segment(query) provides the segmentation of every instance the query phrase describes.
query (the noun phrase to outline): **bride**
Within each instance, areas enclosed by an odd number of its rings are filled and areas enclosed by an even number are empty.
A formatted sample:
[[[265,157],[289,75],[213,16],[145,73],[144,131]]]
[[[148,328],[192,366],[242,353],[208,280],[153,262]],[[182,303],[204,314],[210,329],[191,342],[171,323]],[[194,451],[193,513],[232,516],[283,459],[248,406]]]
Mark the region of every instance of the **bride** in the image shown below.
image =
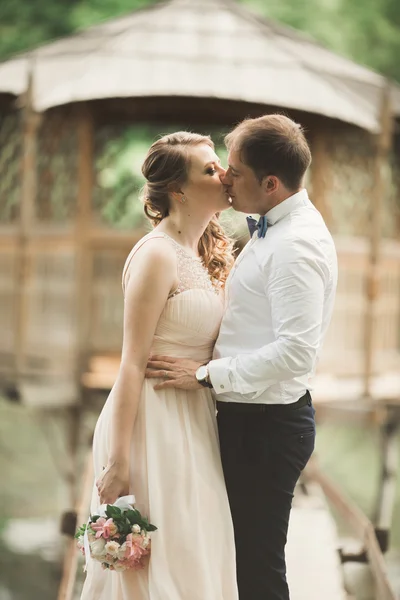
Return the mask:
[[[96,483],[93,490],[91,510],[94,514],[101,503],[113,503],[120,496],[130,493],[135,495],[137,508],[159,528],[153,535],[150,560],[142,571],[104,572],[100,564],[90,559],[81,600],[237,600],[234,536],[220,458],[214,404],[206,382],[199,378],[197,389],[186,391],[170,388],[155,391],[156,379],[145,379],[146,365],[150,354],[191,358],[206,363],[210,360],[223,312],[223,287],[233,261],[231,244],[219,224],[217,214],[231,205],[220,180],[224,172],[210,138],[186,132],[178,132],[159,139],[151,147],[141,169],[147,181],[143,196],[146,214],[155,228],[134,247],[128,257],[123,271],[124,311],[124,337],[119,374],[97,423],[93,445]]]

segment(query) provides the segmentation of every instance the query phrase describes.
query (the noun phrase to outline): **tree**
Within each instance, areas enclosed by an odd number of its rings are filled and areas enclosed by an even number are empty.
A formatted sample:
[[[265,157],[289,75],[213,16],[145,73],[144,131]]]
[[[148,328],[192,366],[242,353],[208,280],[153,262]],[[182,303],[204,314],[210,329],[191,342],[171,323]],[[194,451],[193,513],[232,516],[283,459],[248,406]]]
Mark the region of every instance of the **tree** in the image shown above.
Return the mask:
[[[14,54],[35,47],[53,39],[68,35],[79,29],[88,27],[103,20],[115,17],[153,3],[152,0],[35,0],[31,2],[27,0],[4,1],[0,5],[0,60],[8,58]]]
[[[309,0],[306,4],[293,0],[277,0],[269,2],[262,0],[239,0],[266,17],[275,19],[307,33],[333,51],[400,81],[400,64],[397,57],[400,51],[400,2],[396,0],[365,0],[361,2],[354,0]]]

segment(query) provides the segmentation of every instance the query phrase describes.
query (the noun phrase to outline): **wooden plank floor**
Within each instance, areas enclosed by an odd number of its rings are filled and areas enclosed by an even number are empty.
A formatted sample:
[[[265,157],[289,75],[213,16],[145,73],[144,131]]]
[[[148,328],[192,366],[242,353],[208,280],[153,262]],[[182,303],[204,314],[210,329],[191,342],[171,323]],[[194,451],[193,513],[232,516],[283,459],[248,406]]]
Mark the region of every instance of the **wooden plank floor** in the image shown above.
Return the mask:
[[[310,496],[305,496],[298,488],[295,495],[289,528],[288,541],[286,550],[287,564],[287,574],[291,595],[291,600],[346,600],[347,596],[343,586],[342,571],[337,550],[338,544],[335,524],[324,500],[319,493],[315,493],[314,485]]]

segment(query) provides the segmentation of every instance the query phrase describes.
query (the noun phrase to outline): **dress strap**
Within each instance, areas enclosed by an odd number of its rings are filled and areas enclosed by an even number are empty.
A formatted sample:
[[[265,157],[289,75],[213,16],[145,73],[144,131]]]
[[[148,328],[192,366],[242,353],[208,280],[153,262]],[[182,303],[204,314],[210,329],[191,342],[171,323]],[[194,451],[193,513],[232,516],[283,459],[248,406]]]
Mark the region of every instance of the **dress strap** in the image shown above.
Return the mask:
[[[177,242],[167,234],[163,232],[155,234],[149,234],[137,243],[131,251],[127,259],[123,270],[122,281],[122,287],[124,294],[126,287],[126,278],[132,258],[141,247],[150,239],[166,239],[173,245],[176,251],[177,261],[177,272],[178,286],[169,295],[170,298],[188,290],[195,289],[201,289],[216,293],[220,292],[212,284],[208,271],[204,266],[201,258],[192,255]]]
[[[170,239],[169,236],[165,236],[162,234],[155,234],[153,235],[149,234],[143,237],[132,249],[129,254],[127,258],[123,269],[122,278],[122,290],[125,295],[126,283],[126,278],[129,268],[132,259],[137,252],[148,240],[155,239],[166,239],[166,238]]]

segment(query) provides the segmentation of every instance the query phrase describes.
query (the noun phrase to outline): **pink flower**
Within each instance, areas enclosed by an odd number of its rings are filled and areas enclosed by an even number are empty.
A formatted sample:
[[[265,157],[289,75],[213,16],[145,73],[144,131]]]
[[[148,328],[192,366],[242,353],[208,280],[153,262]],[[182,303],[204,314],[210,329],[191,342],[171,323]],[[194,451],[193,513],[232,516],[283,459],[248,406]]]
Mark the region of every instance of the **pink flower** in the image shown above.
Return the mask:
[[[115,524],[112,518],[109,518],[104,525],[103,532],[103,537],[107,538],[115,536],[118,532],[118,528]]]
[[[95,538],[104,537],[102,538],[107,539],[114,536],[118,533],[118,529],[114,522],[112,518],[106,520],[104,517],[100,517],[96,522],[91,524],[91,528],[96,532]]]
[[[143,569],[145,565],[142,557],[138,559],[133,559],[133,558],[126,561],[127,567],[128,569],[132,569],[136,570]]]
[[[91,523],[91,525],[90,526],[92,530],[96,532],[94,537],[98,538],[102,536],[103,531],[103,527],[106,522],[106,520],[104,517],[100,517],[95,523]]]
[[[131,534],[129,534],[126,539],[126,550],[125,557],[128,561],[133,562],[139,561],[143,555],[147,554],[147,551],[140,546],[137,539]]]

